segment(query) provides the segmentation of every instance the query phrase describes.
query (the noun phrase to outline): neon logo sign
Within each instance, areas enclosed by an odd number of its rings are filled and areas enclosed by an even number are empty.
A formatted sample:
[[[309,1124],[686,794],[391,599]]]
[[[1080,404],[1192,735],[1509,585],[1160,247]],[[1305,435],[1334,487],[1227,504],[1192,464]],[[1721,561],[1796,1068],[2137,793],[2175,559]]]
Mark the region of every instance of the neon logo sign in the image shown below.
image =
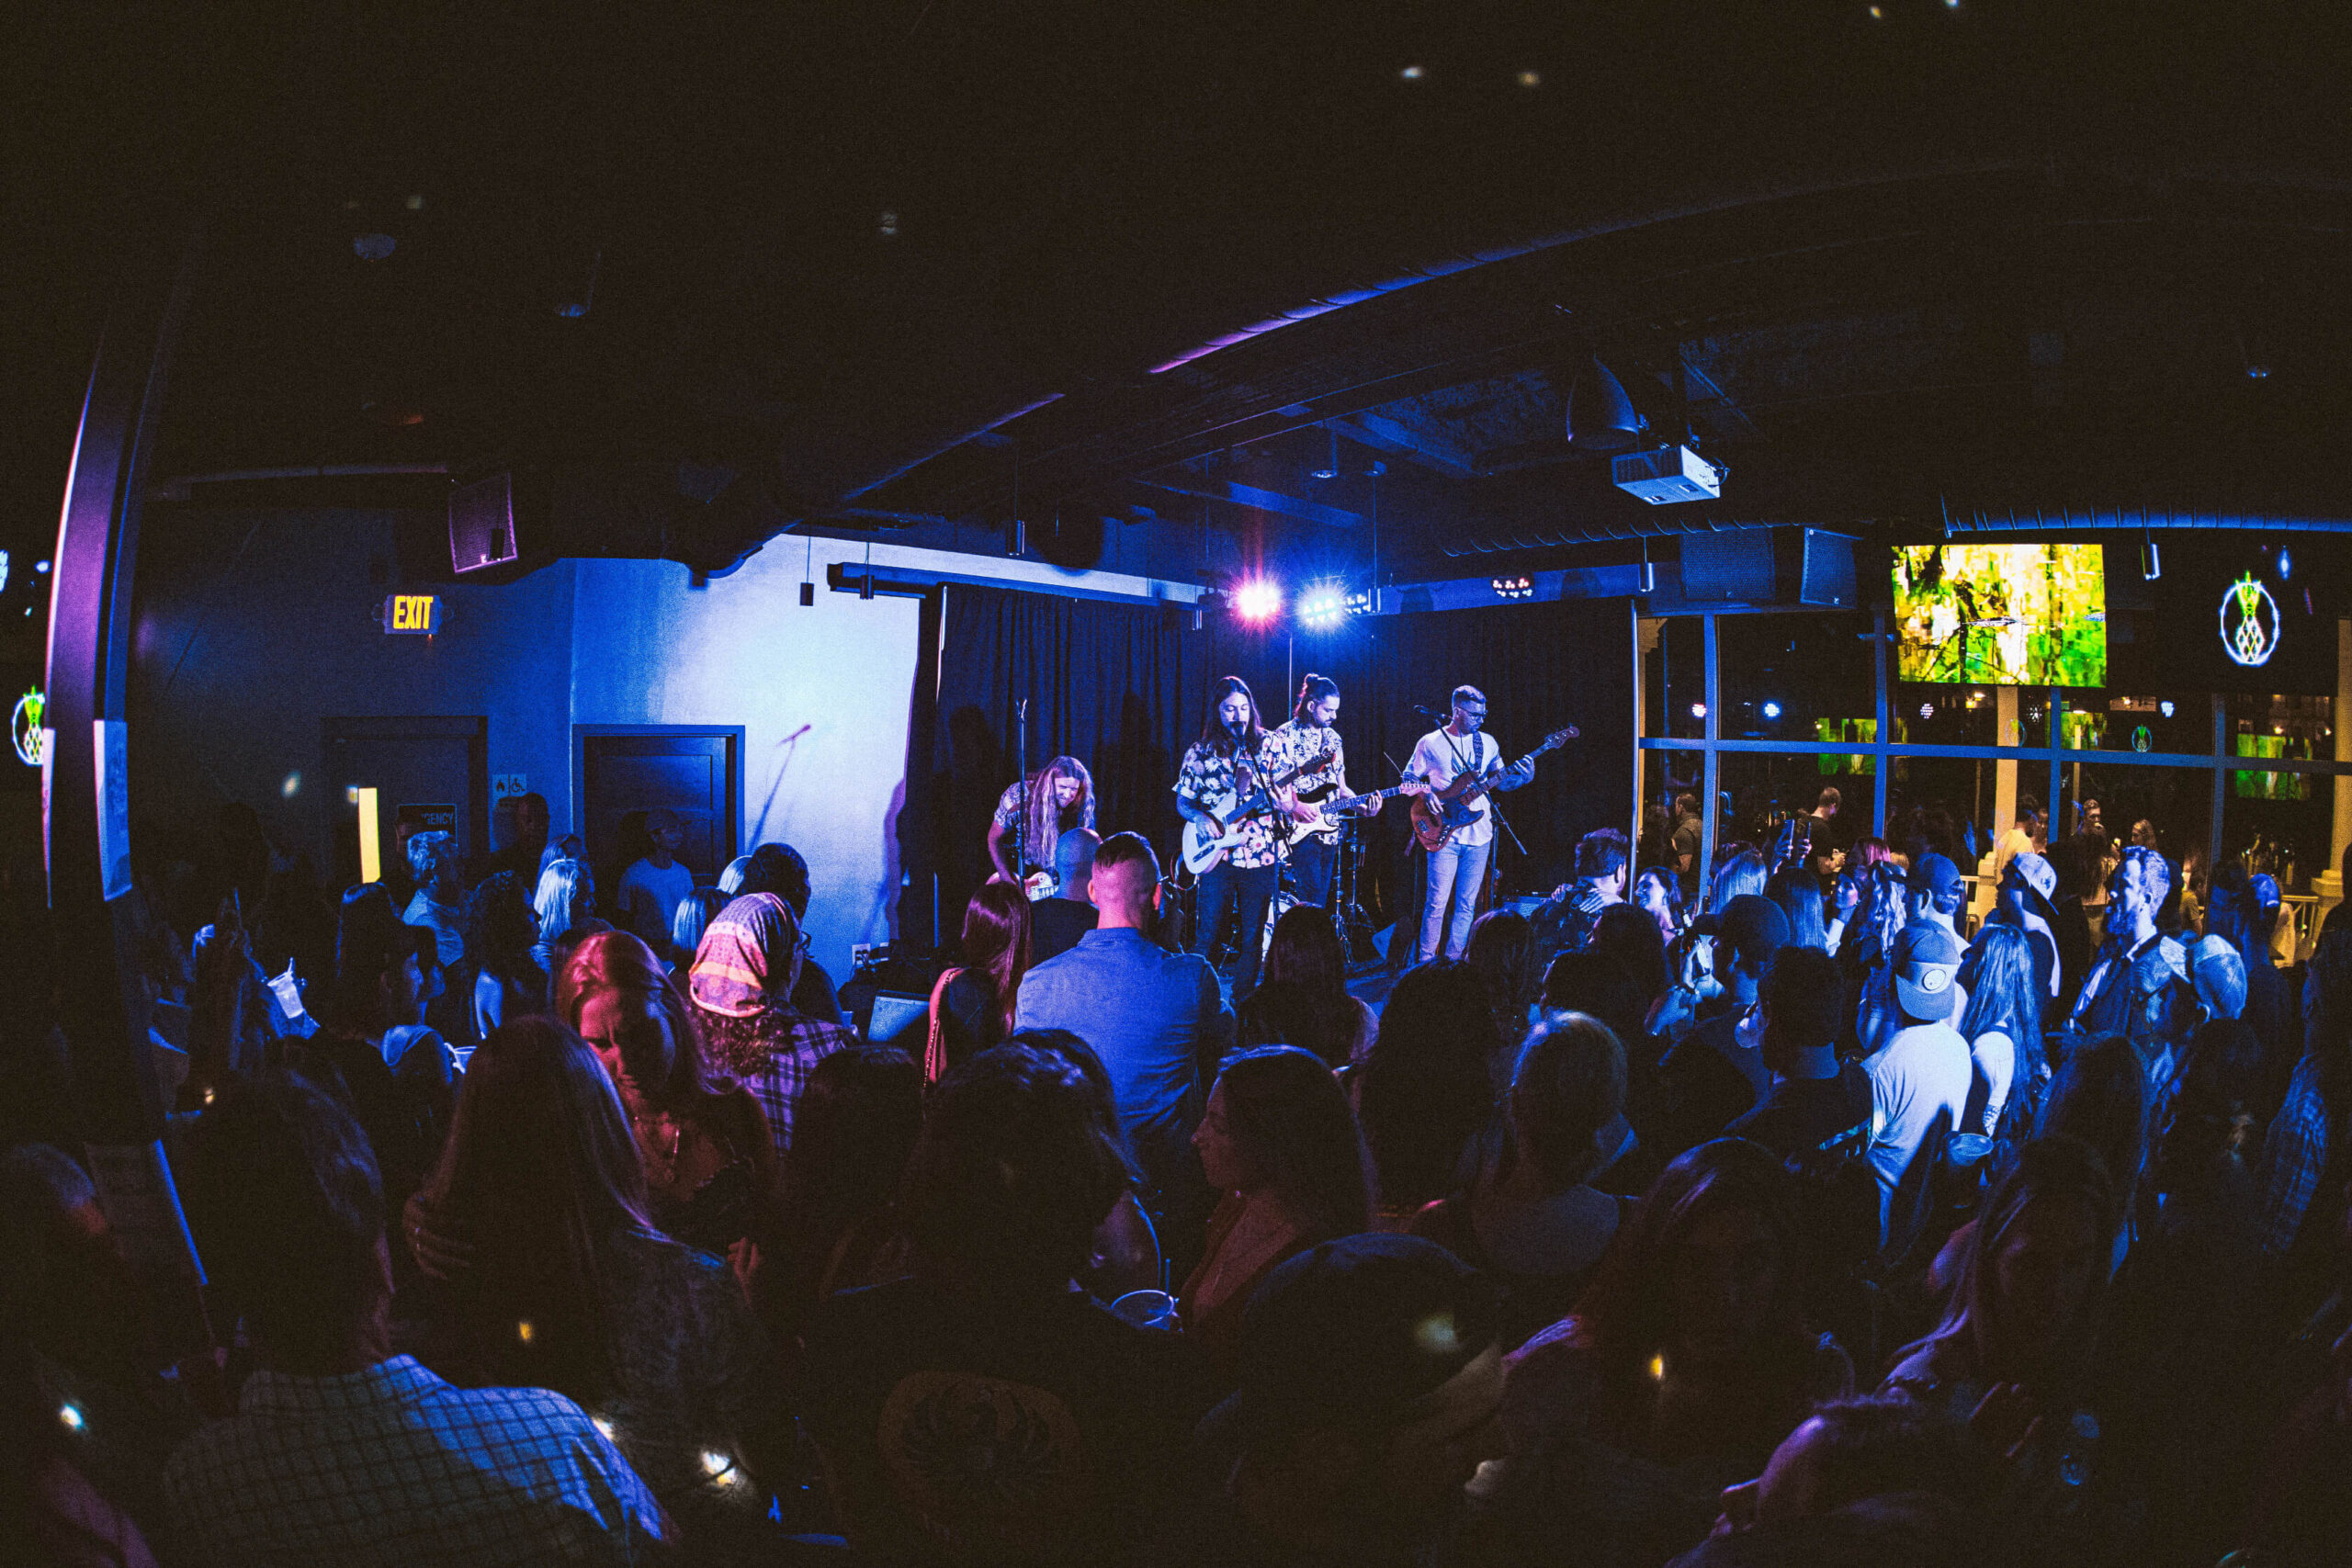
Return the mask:
[[[17,703],[12,716],[12,742],[17,755],[24,765],[34,767],[41,766],[43,752],[43,720],[45,699],[42,692],[36,688],[28,691]]]
[[[2227,589],[2219,611],[2221,639],[2229,657],[2241,667],[2256,668],[2266,664],[2278,648],[2282,630],[2280,612],[2267,587],[2248,572]]]

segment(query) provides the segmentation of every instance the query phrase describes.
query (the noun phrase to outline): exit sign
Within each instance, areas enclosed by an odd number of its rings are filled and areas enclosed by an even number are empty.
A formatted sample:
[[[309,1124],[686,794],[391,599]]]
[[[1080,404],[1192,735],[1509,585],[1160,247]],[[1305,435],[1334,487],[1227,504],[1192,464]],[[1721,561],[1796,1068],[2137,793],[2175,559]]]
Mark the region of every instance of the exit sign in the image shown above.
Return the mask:
[[[441,618],[441,605],[437,596],[427,594],[396,594],[386,598],[381,608],[380,617],[387,634],[433,635],[438,630]]]

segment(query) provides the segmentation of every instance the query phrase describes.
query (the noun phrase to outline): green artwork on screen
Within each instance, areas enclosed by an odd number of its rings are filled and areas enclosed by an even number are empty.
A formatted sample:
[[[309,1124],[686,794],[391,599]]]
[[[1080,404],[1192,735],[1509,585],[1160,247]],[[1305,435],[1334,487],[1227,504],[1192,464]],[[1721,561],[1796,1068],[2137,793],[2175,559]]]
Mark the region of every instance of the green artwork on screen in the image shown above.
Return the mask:
[[[2103,550],[2099,545],[1951,545],[1897,547],[1893,570],[1900,679],[1908,682],[2007,685],[2104,686],[2108,678]]]

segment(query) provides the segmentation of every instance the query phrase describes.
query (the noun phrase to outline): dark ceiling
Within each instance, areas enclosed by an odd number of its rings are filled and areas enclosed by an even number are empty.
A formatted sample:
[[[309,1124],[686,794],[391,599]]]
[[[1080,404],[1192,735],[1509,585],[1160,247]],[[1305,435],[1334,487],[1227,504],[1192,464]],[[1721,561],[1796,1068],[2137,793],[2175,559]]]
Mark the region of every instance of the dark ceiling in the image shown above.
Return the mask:
[[[1600,6],[1403,3],[982,5],[962,0],[761,5],[51,6],[29,17],[6,61],[6,538],[51,527],[82,373],[110,293],[160,288],[198,232],[197,286],[154,478],[323,465],[509,467],[528,477],[547,550],[662,555],[720,570],[782,528],[995,525],[1017,512],[1080,556],[1102,516],[1190,540],[1211,527],[1325,557],[1408,563],[1489,547],[1532,557],[1637,530],[1786,518],[1916,532],[1955,507],[2189,505],[2352,514],[2337,457],[2352,409],[2352,164],[2345,29],[2328,8],[1921,0]],[[1721,503],[1651,510],[1619,494],[1561,439],[1566,381],[1597,352],[1662,433],[1691,430],[1733,473]],[[272,498],[433,502],[431,477],[261,486]],[[256,486],[197,486],[197,499],[254,499]]]

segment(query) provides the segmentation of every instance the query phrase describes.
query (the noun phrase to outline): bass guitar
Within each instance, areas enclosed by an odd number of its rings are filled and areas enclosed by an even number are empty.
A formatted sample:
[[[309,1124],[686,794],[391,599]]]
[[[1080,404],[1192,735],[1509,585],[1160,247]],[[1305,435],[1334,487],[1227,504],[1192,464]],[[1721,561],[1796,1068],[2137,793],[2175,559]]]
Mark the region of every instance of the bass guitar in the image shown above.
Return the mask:
[[[1238,795],[1230,792],[1213,799],[1197,803],[1198,807],[1225,826],[1221,833],[1214,832],[1208,824],[1187,819],[1183,829],[1182,858],[1185,868],[1197,877],[1215,868],[1232,849],[1240,845],[1248,819],[1271,808],[1262,805],[1240,813]],[[1302,776],[1329,763],[1336,753],[1329,748],[1319,755],[1266,783],[1264,793],[1270,796]]]
[[[1513,782],[1488,783],[1465,772],[1441,789],[1422,791],[1413,801],[1411,818],[1414,835],[1422,848],[1432,852],[1444,847],[1455,831],[1477,819],[1479,804],[1487,794],[1516,788],[1532,779],[1532,773]],[[1533,750],[1510,769],[1503,770],[1505,776],[1531,768],[1538,758],[1580,735],[1576,727],[1566,726],[1551,733]]]
[[[1294,847],[1309,836],[1331,829],[1331,817],[1365,803],[1384,800],[1401,795],[1420,795],[1428,786],[1419,780],[1408,780],[1400,784],[1375,791],[1312,802],[1318,807],[1317,818],[1310,820],[1293,820],[1288,829],[1288,843]]]

